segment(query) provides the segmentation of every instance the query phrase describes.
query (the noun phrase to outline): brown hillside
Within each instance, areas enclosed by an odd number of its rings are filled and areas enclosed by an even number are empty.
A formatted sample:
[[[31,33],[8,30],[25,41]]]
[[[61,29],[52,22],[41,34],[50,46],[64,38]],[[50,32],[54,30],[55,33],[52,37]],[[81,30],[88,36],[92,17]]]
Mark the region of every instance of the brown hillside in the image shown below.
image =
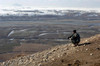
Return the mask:
[[[0,66],[100,66],[100,34],[89,38],[82,39],[80,45],[76,47],[73,47],[72,44],[57,46],[50,49],[46,50],[45,51],[36,53],[31,55],[20,57],[16,59],[14,59],[1,63]]]
[[[88,38],[82,40],[80,44],[76,49],[75,53],[74,53],[60,57],[61,58],[56,58],[58,59],[44,64],[42,65],[45,66],[100,66],[100,35],[98,35]]]

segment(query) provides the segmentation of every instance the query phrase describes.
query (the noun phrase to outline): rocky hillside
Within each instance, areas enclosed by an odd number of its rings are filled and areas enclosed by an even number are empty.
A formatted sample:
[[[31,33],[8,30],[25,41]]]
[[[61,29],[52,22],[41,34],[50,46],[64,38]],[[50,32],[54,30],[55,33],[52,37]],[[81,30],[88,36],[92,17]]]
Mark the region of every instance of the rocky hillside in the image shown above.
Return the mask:
[[[19,57],[19,58],[9,60],[5,62],[0,63],[0,66],[100,66],[100,34],[89,38],[82,39],[79,45],[80,46],[75,47],[74,48],[72,44],[70,44],[62,45],[51,48],[42,52],[39,52],[31,55]]]

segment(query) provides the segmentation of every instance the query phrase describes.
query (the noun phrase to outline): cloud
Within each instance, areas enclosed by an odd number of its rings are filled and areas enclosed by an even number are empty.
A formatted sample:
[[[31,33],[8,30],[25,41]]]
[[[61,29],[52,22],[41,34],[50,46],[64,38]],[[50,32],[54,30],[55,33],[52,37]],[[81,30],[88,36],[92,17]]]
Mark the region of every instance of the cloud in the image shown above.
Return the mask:
[[[86,8],[100,8],[100,0],[0,0],[0,5],[13,6],[26,6],[39,7],[74,7],[77,8],[75,7]]]
[[[22,5],[18,3],[14,3],[16,4],[13,4],[13,6],[22,6]]]

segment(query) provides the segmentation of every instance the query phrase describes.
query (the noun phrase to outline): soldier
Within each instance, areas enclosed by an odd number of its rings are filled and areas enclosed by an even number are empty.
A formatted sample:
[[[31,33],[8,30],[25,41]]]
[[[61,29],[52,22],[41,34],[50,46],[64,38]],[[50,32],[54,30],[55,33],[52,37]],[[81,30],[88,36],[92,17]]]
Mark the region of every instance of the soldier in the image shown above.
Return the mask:
[[[69,39],[70,38],[72,42],[74,45],[74,46],[78,46],[78,45],[80,41],[80,36],[75,29],[74,31],[73,29],[73,34],[67,38]]]

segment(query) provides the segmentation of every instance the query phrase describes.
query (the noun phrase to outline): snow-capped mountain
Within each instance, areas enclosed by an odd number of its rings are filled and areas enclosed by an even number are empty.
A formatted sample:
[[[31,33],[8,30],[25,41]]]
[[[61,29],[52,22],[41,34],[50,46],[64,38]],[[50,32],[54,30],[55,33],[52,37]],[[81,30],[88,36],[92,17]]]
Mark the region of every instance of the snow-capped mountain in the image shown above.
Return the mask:
[[[77,16],[81,16],[82,14],[89,13],[94,13],[89,15],[90,16],[98,16],[97,12],[89,11],[75,10],[51,10],[53,9],[49,10],[50,9],[44,10],[27,10],[29,9],[21,10],[12,10],[14,9],[10,10],[6,9],[2,9],[0,13],[0,17],[1,15],[6,16],[13,15],[20,16],[29,15],[27,16],[38,15],[65,15],[70,14],[68,13],[75,14]]]
[[[37,18],[51,18],[49,17],[57,18],[57,17],[61,18],[65,18],[68,19],[66,18],[71,19],[97,19],[95,20],[100,19],[100,12],[93,11],[89,10],[91,11],[79,10],[74,10],[60,9],[33,9],[27,8],[29,9],[22,8],[24,9],[1,9],[0,12],[0,20],[6,20],[4,19],[9,20],[21,20],[22,17],[22,20],[27,20],[28,17],[28,20],[33,20],[33,16],[35,18],[39,17]]]

